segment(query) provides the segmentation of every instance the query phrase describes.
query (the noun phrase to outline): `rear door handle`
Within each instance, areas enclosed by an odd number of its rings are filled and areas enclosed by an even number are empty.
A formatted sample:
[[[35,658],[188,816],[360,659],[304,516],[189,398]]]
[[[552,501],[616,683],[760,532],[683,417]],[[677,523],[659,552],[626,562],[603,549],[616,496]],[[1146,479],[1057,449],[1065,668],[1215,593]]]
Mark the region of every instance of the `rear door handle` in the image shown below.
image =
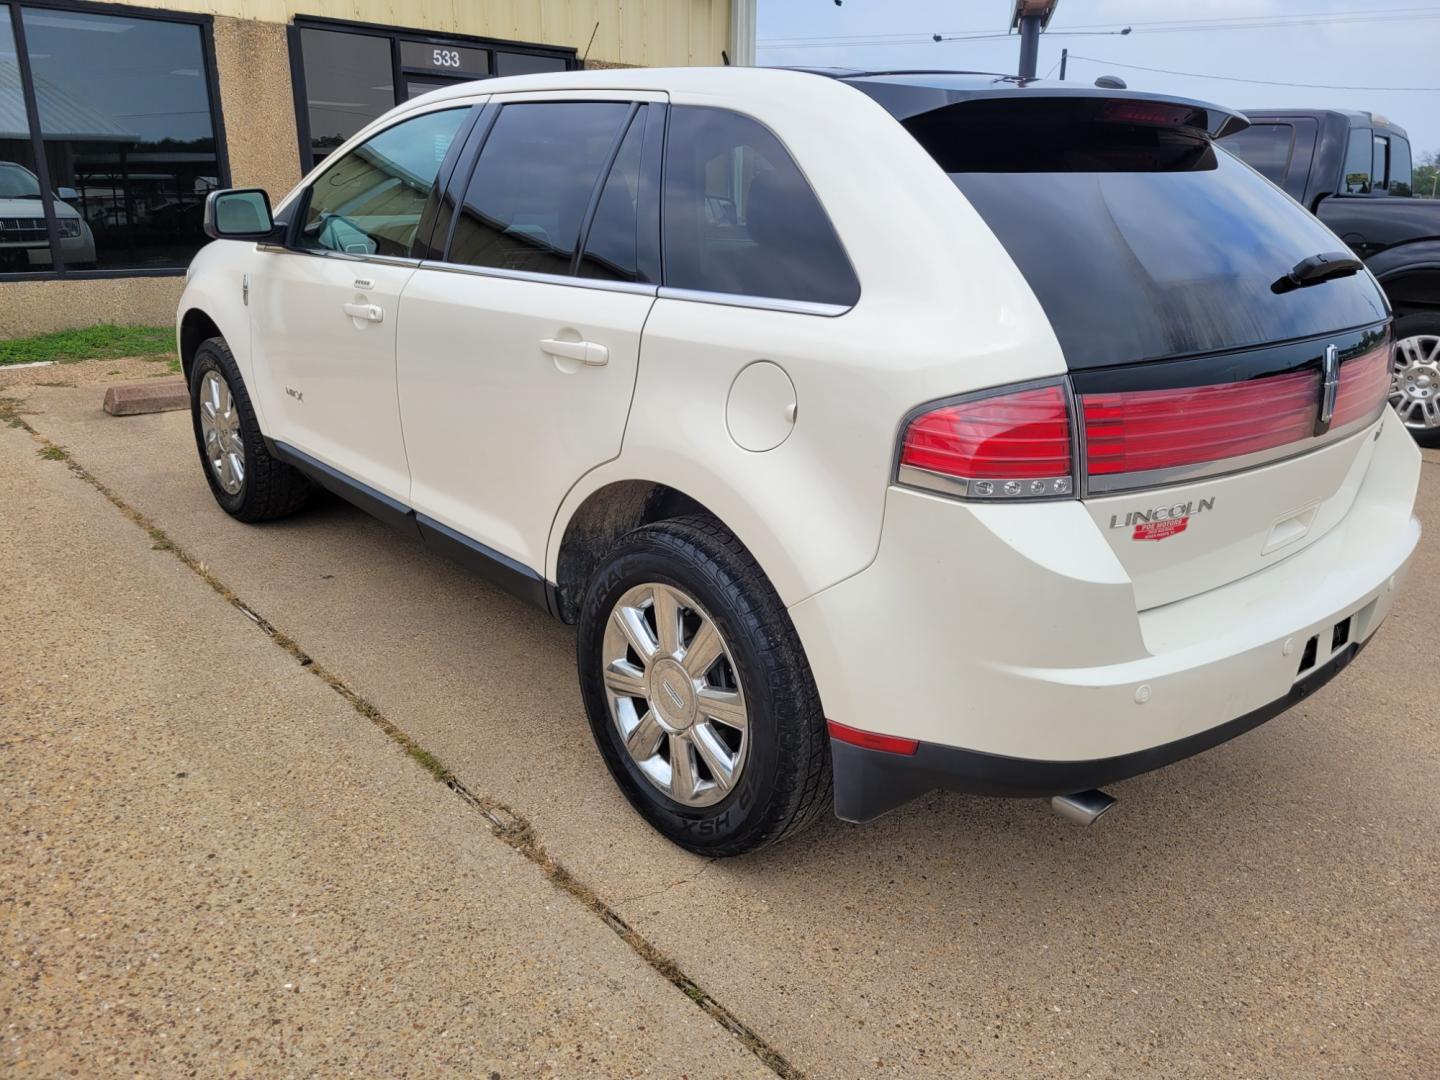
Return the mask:
[[[540,347],[546,354],[556,357],[575,361],[590,366],[605,366],[608,362],[608,349],[604,345],[587,341],[570,341],[549,338],[540,340]]]
[[[374,322],[383,322],[383,310],[379,305],[363,303],[347,303],[342,304],[342,309],[346,315],[354,319],[364,320]]]

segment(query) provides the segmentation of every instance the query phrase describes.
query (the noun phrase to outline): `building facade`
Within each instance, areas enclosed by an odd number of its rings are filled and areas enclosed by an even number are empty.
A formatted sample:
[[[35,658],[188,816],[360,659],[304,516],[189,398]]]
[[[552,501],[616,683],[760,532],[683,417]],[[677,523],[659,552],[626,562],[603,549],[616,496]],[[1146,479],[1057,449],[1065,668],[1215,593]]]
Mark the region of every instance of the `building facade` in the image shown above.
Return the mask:
[[[278,200],[312,166],[362,126],[400,102],[453,81],[589,67],[700,65],[753,61],[755,0],[266,0],[131,0],[121,4],[73,0],[0,0],[0,339],[101,322],[157,325],[172,320],[187,263],[205,240],[201,227],[205,195],[217,187],[260,186]]]

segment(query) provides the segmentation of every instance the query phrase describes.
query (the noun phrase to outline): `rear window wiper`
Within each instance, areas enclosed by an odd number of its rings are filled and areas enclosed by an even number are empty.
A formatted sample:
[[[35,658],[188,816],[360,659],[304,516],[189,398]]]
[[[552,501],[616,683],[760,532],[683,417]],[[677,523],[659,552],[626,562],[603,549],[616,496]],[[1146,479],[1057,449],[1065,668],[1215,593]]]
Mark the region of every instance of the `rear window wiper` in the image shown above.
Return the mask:
[[[1272,292],[1280,293],[1355,274],[1363,267],[1363,263],[1351,254],[1342,252],[1330,252],[1311,256],[1301,260],[1285,275],[1272,284]]]

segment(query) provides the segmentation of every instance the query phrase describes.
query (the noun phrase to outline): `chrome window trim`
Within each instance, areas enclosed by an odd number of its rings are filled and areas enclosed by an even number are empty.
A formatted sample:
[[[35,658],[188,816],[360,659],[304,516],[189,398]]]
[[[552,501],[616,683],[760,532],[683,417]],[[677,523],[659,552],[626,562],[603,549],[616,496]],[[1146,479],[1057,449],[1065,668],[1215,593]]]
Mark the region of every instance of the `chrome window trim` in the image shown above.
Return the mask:
[[[654,296],[659,288],[652,284],[585,278],[573,275],[564,275],[453,263],[437,260],[416,261],[421,269],[466,275],[574,287],[595,289],[605,291]]]
[[[736,294],[710,292],[665,286],[659,288],[659,298],[772,311],[828,317],[841,316],[853,310],[853,306],[831,304]]]
[[[256,251],[278,254],[287,254],[336,259],[349,262],[372,263],[405,267],[419,267],[423,261],[414,258],[382,255],[363,255],[356,253],[335,251],[327,249],[312,249],[292,247],[266,242],[256,244]]]
[[[1136,472],[1087,476],[1087,497],[1125,493],[1232,475],[1299,457],[1349,438],[1370,428],[1382,417],[1389,402],[1384,402],[1373,414],[1317,437],[1312,437],[1246,455],[1209,462]]]

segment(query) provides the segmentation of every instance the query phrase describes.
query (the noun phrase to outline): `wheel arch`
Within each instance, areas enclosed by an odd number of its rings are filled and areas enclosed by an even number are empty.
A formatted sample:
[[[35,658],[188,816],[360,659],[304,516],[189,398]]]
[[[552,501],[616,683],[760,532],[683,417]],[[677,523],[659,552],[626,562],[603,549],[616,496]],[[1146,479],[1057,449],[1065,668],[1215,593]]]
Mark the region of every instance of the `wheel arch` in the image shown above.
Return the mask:
[[[178,336],[179,356],[183,373],[188,385],[191,374],[194,358],[201,343],[212,337],[225,337],[223,332],[206,311],[196,307],[192,307],[184,313],[180,320]]]
[[[679,488],[653,480],[621,479],[603,483],[575,502],[571,511],[557,515],[551,538],[554,613],[564,622],[572,624],[577,620],[585,590],[594,571],[609,550],[625,534],[650,523],[699,513],[725,524],[709,507]]]

